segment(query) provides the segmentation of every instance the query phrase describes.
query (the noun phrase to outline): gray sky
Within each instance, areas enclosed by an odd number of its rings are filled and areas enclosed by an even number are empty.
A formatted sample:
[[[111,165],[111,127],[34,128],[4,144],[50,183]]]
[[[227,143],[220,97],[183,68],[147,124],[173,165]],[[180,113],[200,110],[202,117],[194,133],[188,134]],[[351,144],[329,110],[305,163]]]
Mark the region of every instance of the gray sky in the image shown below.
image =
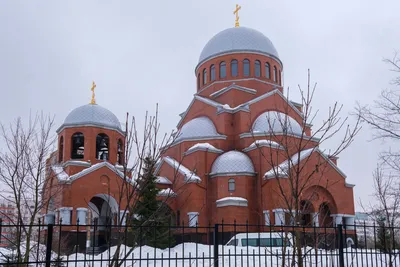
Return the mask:
[[[107,1],[103,0],[37,1],[13,1],[0,1],[0,86],[1,90],[0,121],[6,124],[18,116],[28,117],[29,111],[42,111],[56,115],[57,128],[72,108],[88,103],[91,95],[90,88],[93,79],[97,83],[96,94],[97,103],[111,110],[123,121],[126,112],[142,118],[146,110],[153,111],[156,103],[159,103],[163,130],[167,131],[175,127],[179,119],[178,114],[184,111],[195,93],[195,79],[194,70],[203,47],[210,38],[223,29],[234,26],[233,10],[236,2],[208,0],[200,1]],[[381,2],[360,0],[316,1],[251,1],[237,0],[243,6],[240,15],[241,25],[257,29],[269,37],[274,44],[284,65],[284,88],[290,87],[292,100],[300,102],[296,89],[298,84],[306,87],[307,69],[311,69],[313,82],[318,82],[318,91],[315,97],[314,108],[326,114],[327,106],[336,101],[344,105],[343,117],[353,109],[356,101],[367,104],[376,99],[381,89],[388,88],[393,75],[382,61],[383,57],[391,57],[396,49],[400,51],[400,21],[398,17],[400,2],[394,0]],[[354,200],[367,202],[372,190],[371,174],[377,162],[377,153],[383,149],[381,142],[369,142],[371,134],[365,126],[355,143],[339,157],[339,166],[348,176],[348,182],[356,183]]]

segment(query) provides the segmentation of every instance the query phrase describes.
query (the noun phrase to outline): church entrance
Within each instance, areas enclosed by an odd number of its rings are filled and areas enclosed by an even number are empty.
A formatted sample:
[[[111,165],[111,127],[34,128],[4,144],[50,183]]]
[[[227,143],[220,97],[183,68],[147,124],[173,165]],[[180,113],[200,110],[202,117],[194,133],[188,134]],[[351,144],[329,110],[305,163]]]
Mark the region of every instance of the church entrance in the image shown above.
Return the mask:
[[[106,249],[111,242],[112,226],[117,224],[117,221],[119,213],[119,208],[117,203],[115,199],[109,195],[103,194],[99,194],[93,197],[92,197],[88,205],[89,206],[90,220],[90,247],[96,250],[101,250]]]

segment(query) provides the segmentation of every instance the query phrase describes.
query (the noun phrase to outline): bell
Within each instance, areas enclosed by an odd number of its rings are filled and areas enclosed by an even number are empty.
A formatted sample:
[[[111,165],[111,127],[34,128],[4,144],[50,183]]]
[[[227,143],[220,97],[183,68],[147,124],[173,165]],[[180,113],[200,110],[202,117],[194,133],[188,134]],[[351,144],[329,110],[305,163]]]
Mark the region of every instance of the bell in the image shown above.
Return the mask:
[[[107,145],[105,139],[103,138],[100,143],[100,149],[103,150],[108,150],[107,147]]]

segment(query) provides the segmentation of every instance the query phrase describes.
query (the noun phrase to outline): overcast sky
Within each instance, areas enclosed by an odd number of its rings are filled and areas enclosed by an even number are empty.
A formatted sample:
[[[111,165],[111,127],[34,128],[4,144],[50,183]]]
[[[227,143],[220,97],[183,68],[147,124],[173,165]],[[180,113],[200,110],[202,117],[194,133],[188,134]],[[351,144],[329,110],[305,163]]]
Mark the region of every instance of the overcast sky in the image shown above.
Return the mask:
[[[163,130],[168,131],[175,127],[179,119],[178,114],[184,111],[192,99],[196,84],[194,72],[201,50],[208,40],[218,32],[234,25],[233,12],[236,2],[229,0],[177,1],[109,1],[103,0],[35,1],[2,0],[0,4],[0,87],[1,93],[0,122],[7,123],[19,116],[26,118],[30,111],[41,111],[56,115],[57,128],[71,110],[90,101],[92,79],[97,83],[96,94],[97,103],[111,110],[123,121],[126,112],[142,118],[146,110],[152,111],[159,102]],[[311,69],[312,81],[319,83],[313,109],[320,109],[322,114],[336,101],[344,105],[343,117],[352,111],[357,101],[365,104],[372,103],[382,89],[388,88],[393,75],[382,59],[386,57],[392,57],[395,50],[400,50],[400,2],[395,0],[387,1],[344,0],[330,1],[285,1],[237,0],[243,6],[240,15],[241,25],[261,31],[273,42],[284,65],[284,89],[291,88],[292,100],[299,101],[296,89],[298,84],[306,87],[307,69]],[[364,128],[352,146],[341,154],[338,165],[347,175],[348,182],[355,183],[355,199],[359,208],[359,201],[368,202],[372,191],[372,172],[377,163],[377,155],[384,145],[379,142],[370,142],[371,136],[368,127]]]

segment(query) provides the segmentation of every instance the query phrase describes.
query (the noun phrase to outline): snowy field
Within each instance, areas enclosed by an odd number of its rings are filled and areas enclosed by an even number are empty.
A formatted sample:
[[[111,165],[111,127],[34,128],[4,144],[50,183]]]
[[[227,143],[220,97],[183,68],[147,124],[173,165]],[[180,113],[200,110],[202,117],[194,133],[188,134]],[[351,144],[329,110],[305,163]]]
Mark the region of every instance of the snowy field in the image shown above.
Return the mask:
[[[127,259],[123,261],[123,266],[209,266],[215,266],[213,259],[213,246],[191,243],[184,243],[170,249],[162,250],[146,246],[136,248],[130,253],[131,248],[122,246],[120,253],[120,259],[128,254]],[[281,248],[274,249],[253,247],[246,248],[246,247],[220,246],[219,251],[220,255],[219,260],[219,266],[282,266],[283,260]],[[344,258],[345,266],[389,266],[389,254],[384,254],[379,251],[373,250],[365,250],[349,248],[345,250]],[[61,266],[97,267],[110,265],[111,259],[117,249],[113,246],[111,249],[94,257],[88,254],[74,254],[62,257],[63,265]],[[307,255],[303,257],[304,266],[315,266],[332,267],[339,266],[338,250],[327,251],[323,250],[316,251],[311,248],[305,248],[303,252]],[[45,250],[41,245],[39,260],[42,264],[30,264],[30,266],[44,266]],[[291,249],[289,249],[284,266],[292,266]],[[397,254],[392,256],[393,266],[400,266],[400,260]],[[30,261],[35,263],[36,259],[37,251],[32,251]],[[2,248],[0,252],[2,255],[13,253]],[[57,253],[52,253],[52,262],[57,258]]]

